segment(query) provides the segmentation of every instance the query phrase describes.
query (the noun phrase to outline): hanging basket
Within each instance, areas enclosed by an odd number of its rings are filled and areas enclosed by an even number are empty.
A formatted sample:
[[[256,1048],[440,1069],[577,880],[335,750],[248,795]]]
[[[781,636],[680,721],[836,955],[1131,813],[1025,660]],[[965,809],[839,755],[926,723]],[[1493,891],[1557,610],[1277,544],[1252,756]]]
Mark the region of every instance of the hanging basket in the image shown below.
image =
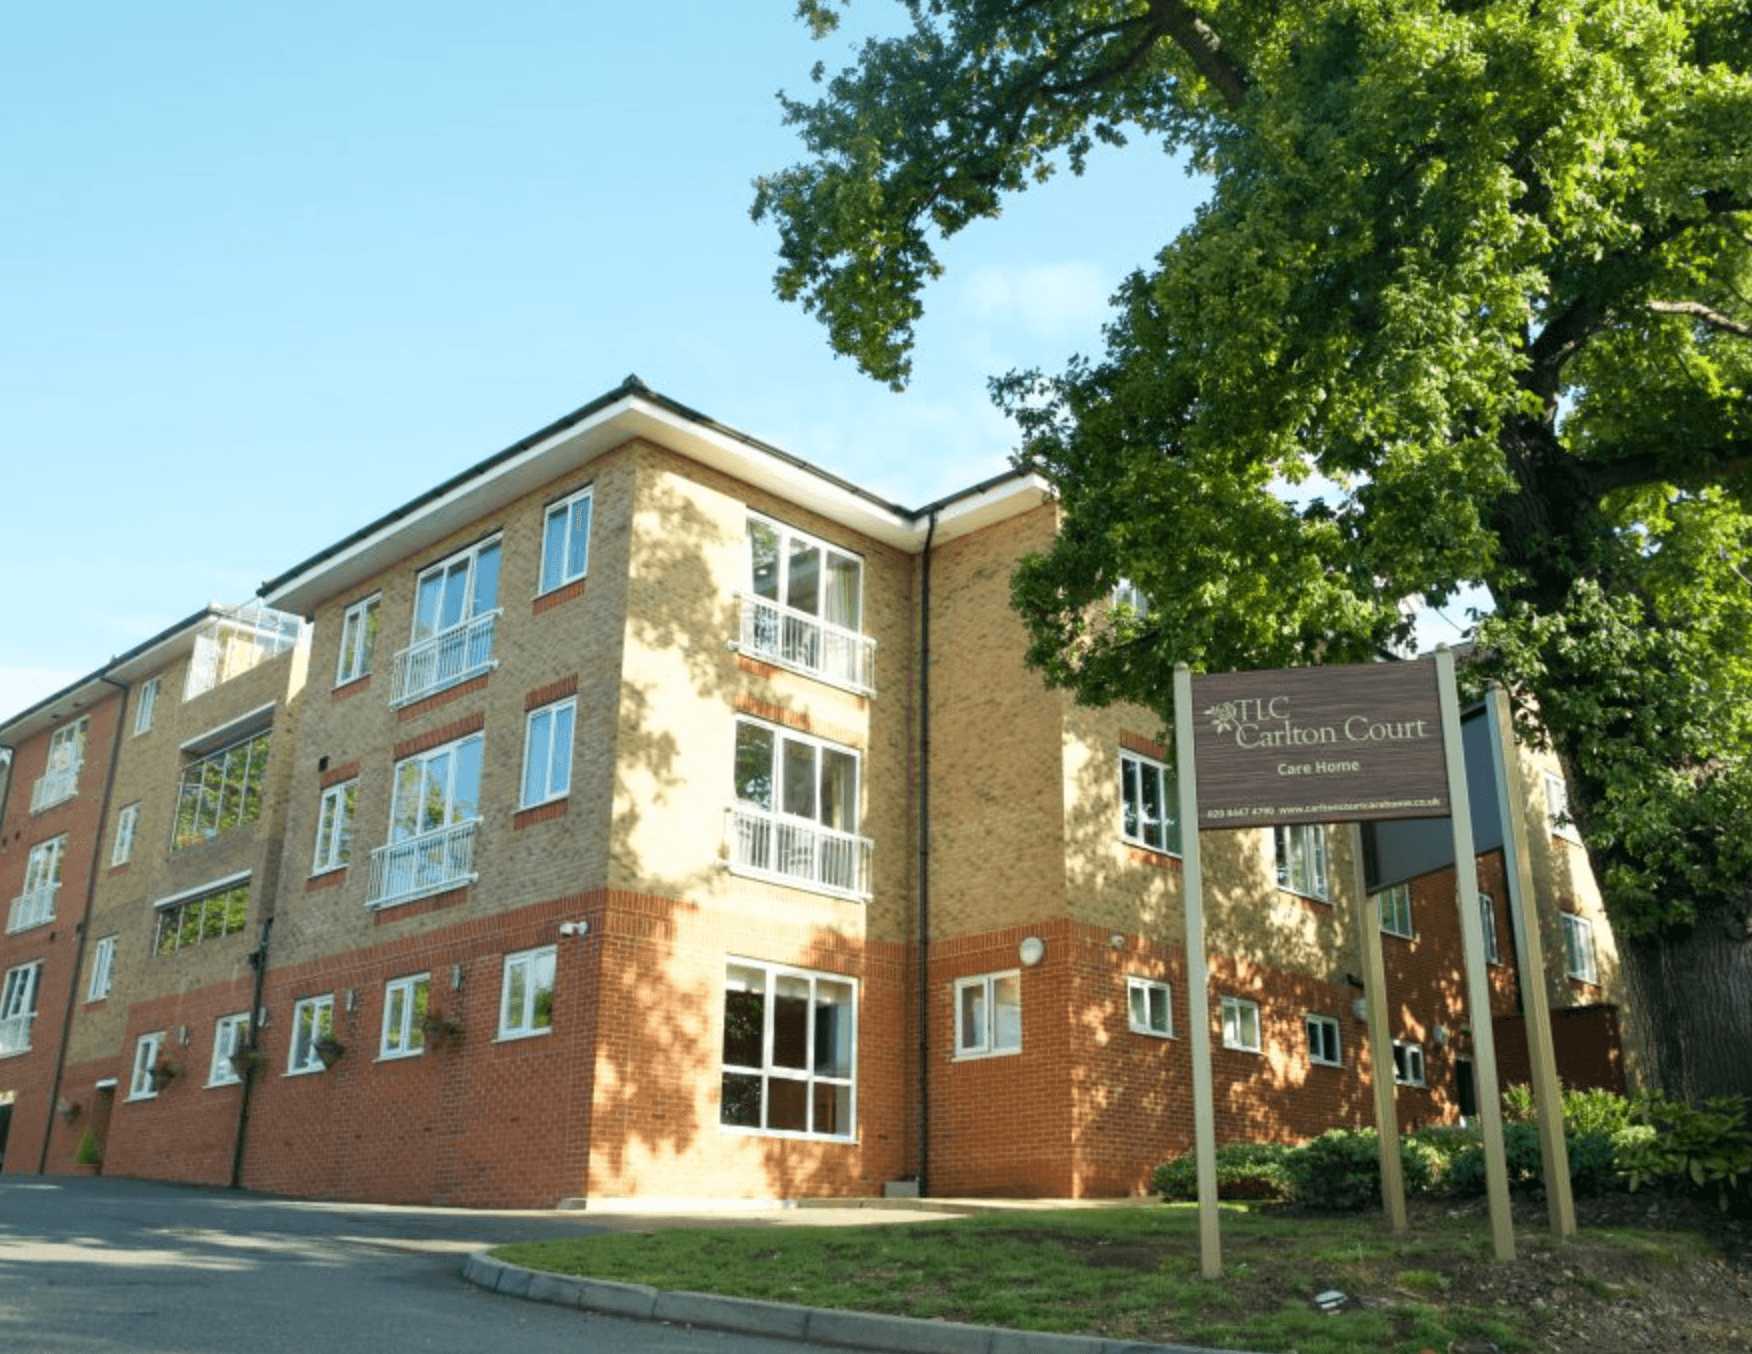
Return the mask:
[[[460,1041],[463,1031],[461,1024],[453,1019],[446,1018],[441,1015],[429,1014],[421,1022],[422,1032],[426,1046],[440,1046],[447,1042]]]
[[[345,1052],[345,1046],[332,1037],[326,1037],[321,1039],[316,1043],[315,1050],[325,1069],[331,1069],[341,1058]]]

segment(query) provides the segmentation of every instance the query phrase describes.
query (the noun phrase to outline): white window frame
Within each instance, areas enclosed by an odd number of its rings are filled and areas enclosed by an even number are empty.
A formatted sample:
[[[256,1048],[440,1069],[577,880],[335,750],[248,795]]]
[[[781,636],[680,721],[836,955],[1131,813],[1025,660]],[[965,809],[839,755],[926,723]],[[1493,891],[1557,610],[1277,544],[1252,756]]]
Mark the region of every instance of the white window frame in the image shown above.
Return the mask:
[[[846,975],[809,970],[733,957],[726,962],[724,994],[720,1008],[726,1027],[720,1043],[720,1130],[725,1133],[820,1140],[855,1141],[857,1136],[857,1069],[859,988],[857,980]],[[737,970],[759,974],[764,995],[760,1063],[730,1061],[729,1003]],[[782,1065],[777,1054],[778,986],[782,980],[807,983],[806,1048],[802,1051],[801,1066]],[[833,1004],[822,999],[821,990],[826,984],[847,992],[844,1071],[838,1070],[832,1061],[833,1050],[817,1047],[822,1025],[819,1014]],[[726,1122],[724,1115],[730,1104],[723,1085],[732,1078],[760,1078],[760,1124]],[[802,1088],[806,1127],[800,1128],[770,1127],[773,1105],[772,1087],[775,1081]],[[842,1088],[845,1097],[847,1125],[844,1132],[822,1131],[812,1126],[820,1087]]]
[[[15,933],[46,925],[55,919],[55,910],[65,862],[68,833],[62,833],[32,846],[28,853],[22,892],[12,903],[8,914],[7,933]]]
[[[593,516],[593,486],[587,486],[546,506],[543,516],[542,551],[538,596],[554,591],[588,575],[590,533]]]
[[[286,1075],[291,1076],[323,1072],[325,1067],[316,1048],[324,1037],[333,1037],[333,1018],[334,996],[329,993],[299,999],[294,1005]]]
[[[1222,995],[1220,1002],[1223,1048],[1259,1054],[1263,1051],[1263,1037],[1261,1015],[1259,1003],[1251,999],[1230,995]],[[1248,1042],[1248,1031],[1244,1026],[1250,1024],[1252,1043]]]
[[[1406,1040],[1393,1040],[1394,1084],[1423,1087],[1427,1085],[1427,1071],[1422,1043]]]
[[[141,804],[137,801],[121,808],[118,812],[115,837],[112,849],[111,868],[131,862],[137,834],[138,820]]]
[[[38,960],[9,969],[0,983],[0,1052],[7,1056],[28,1052],[30,1048],[30,1028],[38,1013],[44,961]]]
[[[51,735],[44,774],[33,785],[30,812],[36,813],[77,796],[79,775],[82,770],[88,718],[83,717],[57,729]]]
[[[1120,577],[1115,584],[1110,595],[1111,605],[1129,607],[1139,620],[1148,615],[1151,609],[1150,599],[1142,589],[1128,578]]]
[[[1377,904],[1380,932],[1408,939],[1415,938],[1411,909],[1412,900],[1409,883],[1400,883],[1381,890],[1373,895]]]
[[[502,566],[502,534],[495,533],[419,571],[415,583],[411,643],[418,644],[464,628],[479,617],[499,611],[499,585]],[[447,626],[442,623],[443,580],[458,564],[464,567],[463,598],[459,618]],[[479,594],[481,557],[493,552],[501,556],[493,577],[493,595],[488,605],[483,606]],[[426,628],[420,614],[421,591],[431,579],[441,580],[437,595],[440,600],[440,612],[431,618],[430,628]]]
[[[113,986],[115,953],[118,937],[114,934],[99,937],[94,948],[92,968],[88,985],[87,1003],[105,1000]]]
[[[1592,923],[1587,918],[1564,911],[1561,915],[1564,931],[1565,969],[1567,978],[1598,985],[1599,981],[1597,957]]]
[[[569,797],[576,730],[576,697],[571,697],[529,710],[526,717],[524,753],[520,777],[520,808],[532,808]],[[540,774],[541,782],[532,796],[531,771]],[[563,723],[563,743],[559,732]]]
[[[210,752],[196,756],[182,766],[179,776],[171,849],[175,852],[202,845],[227,832],[251,826],[258,821],[267,795],[266,768],[275,744],[271,725],[263,725],[230,740]],[[215,795],[208,796],[207,769],[217,767],[218,783]],[[193,797],[194,806],[185,826],[185,802]],[[225,824],[229,800],[236,799],[230,806],[235,821]]]
[[[411,755],[395,763],[392,773],[392,799],[390,811],[390,840],[391,844],[412,840],[462,823],[479,821],[482,816],[480,808],[480,787],[484,765],[484,736],[478,732],[452,742]],[[428,788],[423,789],[428,767],[447,756],[442,793],[443,810],[440,823],[423,827],[424,814],[416,801],[431,802]],[[468,759],[464,754],[473,745],[474,779],[471,799],[459,793],[459,771]],[[404,802],[416,811],[411,831],[403,821]],[[404,801],[409,794],[415,801]],[[472,810],[464,814],[465,805]]]
[[[744,535],[744,579],[738,647],[760,661],[789,669],[847,689],[873,695],[874,641],[864,634],[863,587],[866,563],[863,556],[760,513],[748,513]],[[815,611],[798,605],[792,593],[792,575],[789,566],[793,550],[817,552]],[[857,575],[849,615],[832,616],[831,561],[854,567]],[[755,571],[755,538],[757,530],[771,533],[776,553],[772,597],[763,592]]]
[[[335,682],[337,687],[357,680],[372,673],[381,597],[380,591],[352,604],[343,613]]]
[[[213,1045],[207,1084],[209,1088],[241,1084],[241,1079],[230,1059],[244,1048],[248,1029],[249,1017],[247,1012],[220,1017],[215,1023]]]
[[[1170,1039],[1174,1037],[1171,987],[1166,981],[1135,976],[1127,976],[1127,1003],[1128,1027],[1131,1032],[1152,1037]]]
[[[734,722],[732,757],[734,803],[730,810],[730,870],[860,901],[870,897],[870,840],[860,835],[863,789],[861,750],[806,734],[789,727],[740,716]],[[787,746],[810,751],[809,784],[797,788],[806,791],[812,808],[805,814],[786,806],[803,798],[794,794]],[[850,767],[850,787],[831,805],[824,801],[822,772],[830,755]],[[762,736],[771,740],[765,775],[742,780],[743,769],[753,769],[752,747],[743,740]],[[764,791],[764,799],[744,793]]]
[[[151,1070],[158,1060],[164,1038],[164,1030],[142,1035],[137,1039],[131,1074],[129,1093],[127,1099],[131,1101],[155,1099],[158,1093],[151,1075]]]
[[[498,1039],[502,1041],[549,1035],[552,1030],[552,1003],[557,984],[557,946],[548,945],[505,955],[502,983]],[[521,987],[521,994],[513,1007],[514,974]],[[545,991],[548,998],[546,1009],[542,1009],[541,995]]]
[[[429,1005],[431,976],[429,972],[397,978],[386,983],[379,1053],[379,1060],[399,1059],[420,1056],[424,1050],[424,1033],[423,1024]]]
[[[153,725],[155,709],[160,692],[160,677],[155,675],[147,679],[138,689],[133,727],[133,736],[138,737],[150,731]]]
[[[352,825],[359,782],[357,776],[323,789],[320,796],[312,875],[318,875],[345,868],[349,865],[352,839]]]
[[[248,924],[252,872],[244,872],[156,902],[151,956],[161,957],[242,932]],[[206,921],[210,912],[215,919],[213,923]]]
[[[1497,929],[1494,897],[1488,892],[1480,891],[1478,895],[1485,956],[1489,964],[1498,965],[1502,962]]]
[[[1022,1051],[1023,1035],[1021,969],[1010,970],[960,978],[953,983],[955,1023],[955,1059],[962,1060],[1017,1055]],[[969,1018],[966,994],[977,994],[978,1011]],[[999,1004],[1000,989],[1015,992],[1015,1002]],[[1006,1021],[1003,1012],[1014,1009],[1014,1020]]]
[[[1178,808],[1178,786],[1168,767],[1163,762],[1123,748],[1120,753],[1120,780],[1121,836],[1124,841],[1153,851],[1178,857],[1182,852]],[[1145,816],[1147,801],[1146,785],[1151,781],[1155,782],[1161,818],[1153,824]],[[1156,839],[1152,841],[1152,825]]]
[[[1275,827],[1272,831],[1275,868],[1278,888],[1318,901],[1330,901],[1330,880],[1325,826],[1320,824],[1298,824]]]
[[[1335,1017],[1318,1013],[1308,1013],[1305,1018],[1310,1062],[1315,1065],[1339,1067],[1344,1066],[1342,1036],[1340,1023]]]
[[[1560,774],[1548,771],[1543,773],[1543,778],[1547,812],[1552,835],[1577,845],[1583,845],[1580,832],[1569,812],[1567,783]]]

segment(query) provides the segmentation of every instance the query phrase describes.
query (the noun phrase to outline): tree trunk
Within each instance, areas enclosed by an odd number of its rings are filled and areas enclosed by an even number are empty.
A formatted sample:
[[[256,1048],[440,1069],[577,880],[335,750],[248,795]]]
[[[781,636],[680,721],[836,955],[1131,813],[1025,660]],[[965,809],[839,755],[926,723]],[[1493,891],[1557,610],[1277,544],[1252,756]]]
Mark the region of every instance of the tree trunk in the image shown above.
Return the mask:
[[[1752,943],[1726,908],[1703,915],[1695,926],[1637,938],[1620,938],[1618,945],[1627,1000],[1621,1014],[1628,1045],[1643,1054],[1640,1081],[1671,1096],[1692,1101],[1713,1095],[1740,1094],[1752,1101]]]

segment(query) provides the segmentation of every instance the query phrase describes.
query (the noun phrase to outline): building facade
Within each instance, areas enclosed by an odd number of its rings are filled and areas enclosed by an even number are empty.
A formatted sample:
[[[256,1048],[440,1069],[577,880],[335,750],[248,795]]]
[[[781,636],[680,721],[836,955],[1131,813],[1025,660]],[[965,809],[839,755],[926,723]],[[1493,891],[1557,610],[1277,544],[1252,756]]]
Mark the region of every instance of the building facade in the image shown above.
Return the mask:
[[[200,613],[82,684],[88,710],[60,697],[0,728],[17,780],[47,774],[57,730],[87,719],[87,746],[108,737],[101,794],[53,819],[7,793],[0,875],[29,898],[38,843],[62,831],[85,856],[75,944],[6,944],[6,972],[40,963],[31,1000],[64,1002],[66,1032],[0,1059],[0,1090],[15,1106],[6,1170],[61,1169],[95,1155],[109,1171],[328,1197],[482,1205],[875,1194],[904,1181],[937,1195],[1130,1193],[1192,1140],[1187,1020],[1211,1021],[1221,1138],[1300,1138],[1370,1119],[1372,1077],[1395,1077],[1402,1122],[1455,1120],[1473,1103],[1453,883],[1432,875],[1382,900],[1395,1047],[1372,1051],[1358,1009],[1360,865],[1350,828],[1215,833],[1206,839],[1212,1008],[1186,1011],[1178,845],[1164,731],[1146,710],[1082,708],[1026,670],[1008,574],[1057,530],[1056,509],[1039,480],[1010,473],[917,511],[898,507],[629,382],[269,581],[252,609]],[[1572,961],[1541,978],[1560,1006],[1610,1009],[1611,942],[1580,851],[1537,775],[1530,790],[1546,951]],[[1492,1014],[1512,1023],[1521,982],[1499,856],[1477,861],[1497,944]]]

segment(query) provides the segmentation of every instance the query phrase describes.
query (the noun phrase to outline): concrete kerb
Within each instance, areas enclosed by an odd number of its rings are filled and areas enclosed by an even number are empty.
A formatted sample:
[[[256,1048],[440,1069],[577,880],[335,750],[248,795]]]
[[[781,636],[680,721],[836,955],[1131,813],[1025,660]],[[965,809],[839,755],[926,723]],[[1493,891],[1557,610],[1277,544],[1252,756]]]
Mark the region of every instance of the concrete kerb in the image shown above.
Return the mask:
[[[892,1354],[1217,1354],[1208,1350],[1079,1336],[1017,1331],[956,1323],[801,1306],[696,1293],[660,1291],[644,1285],[553,1274],[512,1265],[481,1251],[468,1255],[462,1273],[471,1284],[505,1295],[624,1317],[659,1320],[741,1333],[806,1340]]]

